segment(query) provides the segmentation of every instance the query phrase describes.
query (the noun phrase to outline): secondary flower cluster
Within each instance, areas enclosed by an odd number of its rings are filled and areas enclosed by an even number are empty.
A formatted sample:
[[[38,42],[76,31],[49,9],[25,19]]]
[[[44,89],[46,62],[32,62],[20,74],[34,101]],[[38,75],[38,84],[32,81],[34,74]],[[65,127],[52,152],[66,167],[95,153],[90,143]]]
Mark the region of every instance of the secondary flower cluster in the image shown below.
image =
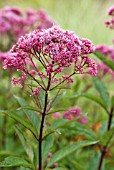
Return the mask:
[[[70,120],[74,118],[78,118],[78,115],[79,117],[82,113],[80,109],[81,108],[75,107],[71,107],[73,108],[70,108],[66,111],[63,113],[63,117],[66,119]],[[87,124],[87,116],[84,116],[80,118],[79,121],[79,122],[83,124]]]
[[[7,42],[8,40],[7,46],[5,41],[5,45],[4,49],[0,49],[4,51],[10,50],[9,49],[14,43],[16,43],[17,39],[22,35],[29,32],[31,30],[37,29],[48,28],[52,26],[53,24],[53,22],[49,16],[42,10],[34,11],[36,10],[28,9],[26,11],[24,15],[21,10],[15,7],[5,7],[0,9],[0,35],[2,39],[0,41],[1,45],[3,41],[3,36],[7,37]]]
[[[61,114],[57,112],[53,113],[53,117],[55,118],[59,118],[64,117],[66,119],[71,120],[75,118],[78,118],[82,113],[79,107],[74,107],[70,108],[66,111],[62,113],[64,114]],[[88,120],[87,122],[87,116],[82,116],[79,120],[79,122],[83,124],[87,124]]]
[[[108,14],[110,17],[111,15],[111,19],[110,20],[105,22],[105,23],[110,29],[114,29],[114,6],[113,6],[109,9]]]
[[[98,45],[96,48],[97,52],[98,51],[106,57],[106,58],[111,60],[114,61],[114,48],[112,47],[110,47],[106,45]],[[113,77],[114,77],[114,71],[111,69],[106,65],[102,62],[99,62],[97,65],[97,67],[99,71],[100,76],[106,76],[104,75],[109,74]]]
[[[93,52],[94,50],[93,44],[89,40],[82,38],[80,38],[73,33],[75,32],[66,31],[57,26],[54,26],[48,29],[36,30],[25,35],[20,37],[16,45],[14,45],[9,56],[5,61],[4,69],[7,69],[13,67],[22,72],[22,75],[29,75],[32,79],[33,80],[37,82],[42,89],[44,89],[47,87],[46,80],[49,79],[53,86],[56,84],[55,86],[64,83],[67,79],[69,82],[73,82],[73,79],[71,79],[71,76],[75,74],[89,74],[93,76],[95,76],[97,72],[97,70],[95,62],[90,59],[87,55]],[[17,78],[17,84],[20,83],[21,78],[19,78],[19,81]],[[43,67],[43,71],[40,71],[41,66]],[[64,75],[63,71],[67,72],[68,73]],[[16,79],[12,82],[15,84]],[[23,79],[22,77],[22,81],[23,83]]]
[[[113,46],[103,45],[98,45],[97,47],[96,45],[96,50],[100,52],[102,54],[108,59],[113,61],[114,63],[114,48]],[[99,62],[98,65],[98,67],[97,67],[99,71],[97,72],[99,72],[99,76],[102,77],[108,74],[109,74],[113,77],[111,78],[114,78],[114,71],[111,69],[106,65],[102,62]],[[109,8],[108,15],[112,17],[110,21],[106,21],[105,23],[110,29],[114,29],[114,6],[113,5],[110,9]]]

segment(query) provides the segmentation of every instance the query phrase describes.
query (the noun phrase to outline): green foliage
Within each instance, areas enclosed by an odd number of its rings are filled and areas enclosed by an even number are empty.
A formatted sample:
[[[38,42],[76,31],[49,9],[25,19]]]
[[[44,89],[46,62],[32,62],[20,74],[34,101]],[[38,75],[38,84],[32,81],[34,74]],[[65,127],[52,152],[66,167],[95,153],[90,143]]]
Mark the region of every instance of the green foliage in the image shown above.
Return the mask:
[[[19,117],[16,113],[9,111],[0,111],[1,112],[7,116],[11,117],[13,119],[18,122],[26,128],[31,132],[34,134],[36,134],[36,130],[35,129],[32,125],[32,124],[27,121],[23,120],[20,115]]]
[[[84,97],[91,100],[92,101],[93,101],[98,104],[104,109],[105,109],[106,112],[107,110],[106,105],[104,101],[100,98],[96,96],[86,93],[77,93],[67,98],[75,99],[73,98]]]
[[[56,168],[54,169],[56,170],[68,170],[65,168],[58,167]]]
[[[48,164],[47,167],[51,166],[53,163],[57,162],[67,156],[75,151],[80,148],[91,145],[98,143],[98,141],[80,141],[82,142],[77,142],[70,145],[68,146],[70,147],[67,146],[56,152],[51,159]]]
[[[111,108],[114,108],[114,96],[112,96],[111,99]]]
[[[38,129],[38,124],[39,120],[37,115],[36,114],[33,110],[34,108],[36,110],[34,111],[38,111],[42,112],[38,109],[36,109],[33,107],[29,106],[29,105],[24,99],[20,97],[14,96],[17,100],[21,107],[24,107],[28,110],[25,110],[25,113],[26,115],[30,120],[33,125],[36,129],[37,131]]]
[[[50,114],[57,112],[65,111],[67,109],[65,108],[59,108],[55,109],[52,109],[52,110],[47,113]]]
[[[34,170],[34,168],[32,164],[31,164],[23,158],[21,157],[17,157],[12,156],[5,158],[5,160],[1,162],[0,163],[0,167],[10,167],[21,166],[30,168]]]
[[[74,123],[74,124],[68,127],[67,125],[66,129],[67,127],[70,132],[72,131],[70,130],[75,131],[73,132],[77,135],[81,135],[84,136],[89,140],[98,140],[98,138],[95,133],[95,132],[90,129],[84,125],[81,124],[77,122]]]
[[[64,93],[60,93],[56,98],[52,104],[52,107],[54,107],[62,98],[64,96],[66,92],[62,92]]]
[[[100,52],[96,51],[94,53],[96,56],[97,57],[103,62],[110,68],[114,71],[114,62],[111,60],[105,58]]]
[[[100,142],[102,146],[106,146],[109,145],[110,142],[114,135],[114,127],[113,127],[108,131],[104,132],[104,133],[101,138]]]
[[[51,149],[53,145],[54,140],[52,135],[47,136],[49,137],[45,137],[47,138],[43,141],[42,146],[42,150],[43,156],[42,154],[43,158],[42,163],[43,161],[43,164],[46,159],[49,152],[51,152]]]
[[[17,126],[16,125],[15,130],[22,144],[24,149],[31,161],[32,163],[33,161],[33,150],[31,144],[30,146],[30,142],[28,142],[27,135],[23,132],[19,126]]]
[[[16,110],[20,110],[23,109],[36,111],[40,113],[42,113],[42,110],[38,108],[30,106],[23,106],[21,107],[20,107]],[[35,114],[35,113],[34,112],[34,114]]]
[[[100,150],[103,146],[107,146],[107,153],[103,161],[102,170],[113,170],[114,160],[113,162],[114,154],[114,122],[112,118],[110,129],[107,131],[107,125],[109,120],[110,112],[114,115],[114,101],[113,80],[109,80],[108,74],[100,79],[94,77],[90,80],[85,74],[83,77],[74,76],[75,82],[75,86],[69,85],[65,86],[61,85],[57,87],[52,91],[48,92],[50,99],[48,103],[47,113],[45,117],[43,132],[43,142],[42,150],[43,164],[43,169],[50,170],[53,163],[58,162],[58,167],[54,170],[90,170],[92,169],[97,170],[101,154]],[[39,98],[41,107],[41,109],[32,105],[34,101],[32,96],[31,99],[24,99],[25,95],[23,89],[17,90],[19,88],[11,88],[9,79],[11,79],[13,70],[10,70],[10,73],[2,70],[2,64],[0,64],[0,78],[1,82],[0,89],[0,133],[0,167],[5,170],[9,169],[22,170],[36,170],[38,166],[38,144],[41,119],[45,100],[45,91],[40,90]],[[18,1],[12,0],[6,0],[0,2],[1,7],[10,5],[22,7],[23,9],[27,7],[33,8],[43,7],[50,14],[54,21],[64,28],[76,31],[76,34],[82,37],[89,37],[95,44],[102,42],[110,43],[113,33],[112,31],[109,35],[109,30],[104,27],[103,23],[106,18],[105,14],[111,3],[113,5],[113,0],[109,2],[105,0],[95,1],[88,0],[86,4],[84,0],[80,1],[73,0],[66,2],[66,0],[60,1],[62,0],[52,1],[54,0],[47,1],[43,0],[41,1],[33,0],[35,1],[28,0],[27,2],[22,0]],[[53,113],[60,112],[62,118],[62,112],[68,109],[70,107],[81,107],[81,112],[89,112],[88,116],[88,124],[83,125],[78,122],[80,118],[86,115],[85,113],[76,118],[71,120],[67,120],[63,118],[58,119],[53,117]],[[93,54],[114,72],[114,62],[108,59],[96,50]],[[24,84],[24,88],[37,87],[37,84],[31,81],[33,83]],[[51,159],[47,158],[49,152],[53,152],[53,157]],[[13,98],[12,93],[22,96]],[[1,49],[5,48],[5,43],[2,48],[1,42],[0,41]],[[100,18],[98,12],[96,9],[100,10]],[[72,71],[67,69],[62,72]],[[38,70],[43,69],[39,65]],[[48,159],[48,167],[45,168]],[[94,87],[91,85],[93,81]],[[40,112],[37,116],[36,112]],[[109,114],[104,114],[104,111]],[[59,94],[56,96],[58,90]],[[4,38],[6,42],[8,40]],[[82,97],[85,97],[84,101]],[[95,18],[97,19],[95,23]],[[96,92],[97,89],[98,95]],[[40,80],[38,80],[41,84]]]
[[[100,154],[101,155],[99,151],[95,152],[94,152],[90,160],[90,161],[89,165],[88,170],[91,170],[92,167],[94,167],[94,170],[98,170],[98,166],[100,158]],[[103,162],[102,169],[103,170],[105,170],[105,162]]]
[[[37,145],[33,147],[33,163],[36,168],[38,164],[38,145]]]
[[[44,91],[42,90],[40,90],[40,95],[39,95],[42,108],[44,105],[44,97],[45,99]]]
[[[99,79],[95,77],[92,78],[92,79],[95,87],[98,92],[99,92],[100,96],[103,100],[104,101],[107,108],[110,106],[110,101],[109,94],[106,87],[105,86],[103,82]]]

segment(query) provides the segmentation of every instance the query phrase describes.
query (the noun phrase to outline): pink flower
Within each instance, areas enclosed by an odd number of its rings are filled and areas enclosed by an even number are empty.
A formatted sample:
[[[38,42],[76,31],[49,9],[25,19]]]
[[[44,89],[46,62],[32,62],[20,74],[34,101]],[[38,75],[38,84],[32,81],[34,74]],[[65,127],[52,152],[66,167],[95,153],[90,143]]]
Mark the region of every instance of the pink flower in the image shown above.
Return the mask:
[[[78,115],[79,117],[82,113],[80,109],[81,108],[75,107],[71,107],[73,108],[70,108],[66,111],[63,113],[63,117],[66,119],[70,120],[74,118],[78,118]],[[87,124],[87,118],[88,117],[84,116],[80,118],[79,121],[79,122],[83,124]]]
[[[68,83],[73,83],[73,79],[71,77],[72,75],[77,74],[85,74],[96,75],[97,71],[96,64],[86,55],[93,52],[94,50],[94,46],[89,40],[80,38],[75,35],[74,32],[62,30],[59,26],[54,26],[48,29],[36,30],[25,35],[20,37],[16,45],[15,44],[11,50],[11,56],[10,56],[4,61],[5,65],[4,64],[4,69],[10,68],[12,67],[19,70],[27,75],[31,76],[33,80],[37,82],[44,90],[45,88],[45,82],[47,81],[46,76],[47,78],[51,77],[51,82],[57,83],[57,86],[65,81]],[[67,68],[71,67],[72,73],[68,72],[68,74],[66,75],[62,75],[63,71]],[[39,70],[39,66],[44,68],[43,69],[42,71]],[[42,83],[38,82],[38,78],[40,78],[42,82]],[[31,63],[30,65],[28,64]],[[36,66],[39,65],[38,67]]]
[[[105,21],[106,26],[110,28],[110,29],[114,29],[114,6],[112,6],[108,11],[108,15],[112,17],[111,18],[109,21]]]
[[[41,87],[40,86],[38,87],[33,90],[31,95],[29,96],[33,96],[37,95],[35,96],[39,95]]]
[[[55,112],[54,114],[53,112],[53,117],[59,119],[57,118],[61,118],[61,114],[59,112]]]
[[[114,6],[112,6],[108,11],[108,15],[114,16]]]
[[[54,22],[52,20],[46,13],[46,12],[40,9],[41,10],[37,10],[29,9],[23,15],[23,12],[19,9],[15,7],[5,7],[0,9],[0,35],[2,38],[2,40],[7,38],[7,42],[5,42],[5,46],[4,47],[4,42],[0,42],[3,43],[3,49],[4,51],[8,51],[13,44],[16,43],[16,42],[21,35],[24,35],[32,30],[37,29],[41,30],[43,28],[48,28],[52,26]]]
[[[114,61],[114,48],[106,45],[98,45],[97,47],[96,45],[96,50],[100,52],[100,53],[104,55],[105,58],[106,56],[106,58],[111,60]],[[98,72],[99,74],[97,75],[104,76],[107,74],[109,74],[113,77],[111,78],[114,78],[114,71],[111,69],[106,65],[104,65],[106,64],[100,61],[97,66],[97,67],[99,71]]]
[[[52,20],[47,14],[44,10],[40,9],[38,11],[31,9],[27,9],[26,14],[26,24],[29,26],[31,26],[35,29],[39,29],[39,30],[52,27],[53,25],[54,24],[55,24],[53,20],[52,22]]]

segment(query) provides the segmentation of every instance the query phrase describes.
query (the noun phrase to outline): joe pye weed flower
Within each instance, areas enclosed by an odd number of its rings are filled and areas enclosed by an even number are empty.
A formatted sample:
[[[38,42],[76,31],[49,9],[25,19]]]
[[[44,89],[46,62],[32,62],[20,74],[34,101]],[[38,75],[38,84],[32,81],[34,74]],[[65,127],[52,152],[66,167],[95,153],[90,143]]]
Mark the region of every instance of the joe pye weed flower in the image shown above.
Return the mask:
[[[39,150],[38,151],[39,156],[38,157],[39,161],[38,170],[42,170],[43,167],[42,162],[42,141],[44,140],[43,136],[43,132],[45,120],[46,116],[52,108],[52,105],[61,91],[63,86],[66,86],[66,84],[73,83],[74,81],[72,77],[76,74],[89,74],[95,76],[97,72],[97,68],[96,64],[92,59],[87,56],[94,51],[94,47],[91,41],[87,40],[89,39],[80,38],[73,33],[75,32],[67,31],[62,29],[58,26],[54,25],[52,28],[46,29],[36,30],[25,35],[20,37],[18,41],[12,48],[9,56],[5,59],[4,64],[4,69],[14,68],[16,72],[20,72],[21,76],[17,78],[13,77],[11,82],[15,85],[19,85],[23,89],[24,84],[28,84],[31,93],[30,96],[34,97],[34,98],[39,109],[41,109],[41,120],[40,125],[39,132],[37,137]],[[39,95],[40,91],[44,91],[44,105],[42,106],[40,102],[40,98]],[[55,90],[53,98],[50,98],[50,95],[54,89]]]

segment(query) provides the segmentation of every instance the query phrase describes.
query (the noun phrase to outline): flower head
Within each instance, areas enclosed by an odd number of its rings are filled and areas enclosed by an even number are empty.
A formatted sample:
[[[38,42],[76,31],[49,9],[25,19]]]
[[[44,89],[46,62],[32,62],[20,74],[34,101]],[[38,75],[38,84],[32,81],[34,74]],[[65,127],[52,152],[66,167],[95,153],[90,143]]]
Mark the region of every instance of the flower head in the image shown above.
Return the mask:
[[[71,108],[70,108],[66,111],[63,113],[63,117],[66,119],[70,120],[74,118],[78,118],[78,115],[79,117],[82,113],[79,107],[73,107]],[[87,118],[88,117],[84,116],[80,118],[79,121],[79,122],[83,124],[87,124]]]
[[[94,49],[93,45],[90,41],[86,39],[82,39],[77,36],[72,32],[63,30],[59,27],[58,26],[54,26],[48,29],[36,30],[25,35],[20,37],[16,45],[15,44],[11,50],[12,55],[8,57],[5,61],[4,69],[8,68],[13,67],[19,70],[32,77],[33,80],[35,80],[39,77],[42,81],[42,86],[40,86],[45,88],[45,83],[43,81],[46,77],[50,78],[52,82],[58,82],[58,84],[65,81],[65,80],[69,80],[66,82],[73,82],[73,79],[70,77],[75,74],[83,74],[87,73],[91,75],[96,75],[97,70],[96,65],[87,55],[87,54],[92,53]],[[71,71],[67,74],[62,76],[61,74],[63,73],[65,69],[69,69],[69,67]],[[42,70],[41,72],[37,66],[38,65],[43,67],[43,72]],[[35,73],[31,75],[31,69],[32,73],[34,72]],[[31,67],[30,65],[32,65],[32,68]],[[72,72],[71,74],[69,73]]]
[[[25,21],[23,16],[21,10],[17,9],[19,8],[11,7],[4,7],[6,8],[2,8],[0,11],[0,33],[5,34],[3,33],[9,32],[13,32],[11,33],[17,35],[18,38],[21,34],[22,36],[21,32],[23,32],[23,29],[22,29],[25,24]]]
[[[114,6],[110,7],[110,9],[108,11],[108,15],[114,16]]]
[[[46,12],[40,9],[40,10],[27,9],[24,15],[20,9],[19,9],[15,7],[5,7],[0,9],[0,35],[1,37],[5,36],[5,40],[7,36],[7,42],[5,42],[5,46],[4,47],[3,38],[2,39],[1,44],[3,43],[4,48],[3,51],[8,51],[11,47],[14,43],[15,44],[18,39],[21,35],[24,35],[32,30],[37,29],[48,28],[52,26],[54,22],[52,20],[46,13]]]
[[[108,15],[112,17],[111,18],[109,21],[105,21],[106,26],[110,28],[110,29],[114,29],[114,6],[112,6],[108,11]]]
[[[111,60],[114,61],[114,48],[106,45],[100,45],[96,46],[96,48],[97,52],[98,51],[106,57],[106,58]],[[113,77],[111,78],[114,78],[114,71],[107,66],[106,64],[101,61],[97,64],[97,67],[99,71],[99,75],[102,76],[106,76],[104,75],[109,74]]]

